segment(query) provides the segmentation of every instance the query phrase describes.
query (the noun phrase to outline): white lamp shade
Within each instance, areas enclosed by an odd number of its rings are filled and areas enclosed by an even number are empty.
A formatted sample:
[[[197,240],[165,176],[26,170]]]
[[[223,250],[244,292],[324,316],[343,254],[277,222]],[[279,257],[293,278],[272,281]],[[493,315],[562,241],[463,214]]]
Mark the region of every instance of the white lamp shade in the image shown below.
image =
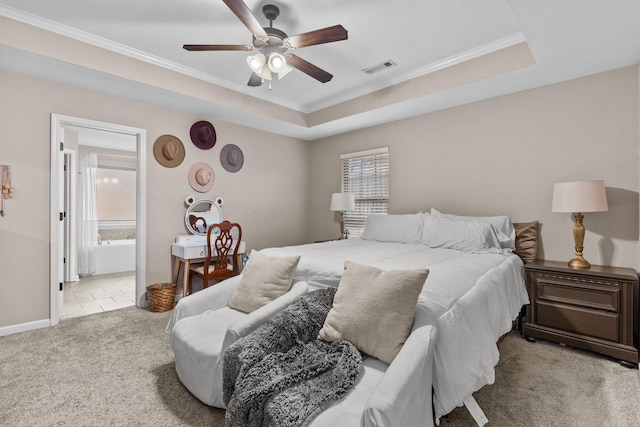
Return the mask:
[[[267,63],[269,68],[273,73],[277,73],[283,70],[287,66],[285,57],[278,53],[270,53]]]
[[[263,79],[267,80],[271,80],[272,78],[271,72],[268,66],[265,66],[267,59],[264,54],[260,53],[247,57],[247,63],[252,71],[257,75]]]
[[[330,211],[350,211],[355,209],[355,199],[353,193],[333,193],[331,199]]]
[[[271,53],[268,58],[267,65],[268,69],[272,72],[278,75],[278,79],[281,79],[293,69],[287,65],[286,58],[282,55],[278,53]]]
[[[267,68],[269,67],[263,67],[261,72],[257,73],[260,77],[266,80],[272,80],[272,76],[271,71]]]
[[[293,70],[292,68],[287,65],[285,65],[283,69],[276,74],[278,74],[278,78],[281,79],[285,76],[291,71]]]
[[[608,206],[605,188],[603,180],[594,180],[592,181],[584,181],[557,183],[554,186],[552,206],[552,212],[569,212],[573,213],[596,212],[608,211]]]
[[[266,58],[262,53],[258,53],[258,54],[247,57],[247,62],[252,71],[253,71],[257,74],[260,74],[264,65],[265,65],[266,59]]]

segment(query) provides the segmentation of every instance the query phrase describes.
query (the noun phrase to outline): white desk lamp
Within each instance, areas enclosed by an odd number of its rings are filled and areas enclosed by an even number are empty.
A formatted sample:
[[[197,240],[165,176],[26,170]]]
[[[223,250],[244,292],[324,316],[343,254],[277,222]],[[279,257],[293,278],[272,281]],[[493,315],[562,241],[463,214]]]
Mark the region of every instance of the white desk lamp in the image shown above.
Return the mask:
[[[341,239],[347,239],[348,236],[344,227],[344,212],[356,209],[355,208],[355,199],[353,193],[333,193],[331,199],[330,211],[340,211],[340,221]]]

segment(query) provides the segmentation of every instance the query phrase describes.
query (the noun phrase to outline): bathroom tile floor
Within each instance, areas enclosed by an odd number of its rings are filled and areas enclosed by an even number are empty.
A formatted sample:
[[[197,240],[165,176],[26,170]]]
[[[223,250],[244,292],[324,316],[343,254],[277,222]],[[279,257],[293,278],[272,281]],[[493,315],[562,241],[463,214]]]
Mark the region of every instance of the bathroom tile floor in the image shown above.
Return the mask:
[[[90,314],[113,310],[129,306],[135,305],[135,271],[125,272],[83,277],[77,282],[66,282],[64,293],[64,305],[62,319],[82,316]]]

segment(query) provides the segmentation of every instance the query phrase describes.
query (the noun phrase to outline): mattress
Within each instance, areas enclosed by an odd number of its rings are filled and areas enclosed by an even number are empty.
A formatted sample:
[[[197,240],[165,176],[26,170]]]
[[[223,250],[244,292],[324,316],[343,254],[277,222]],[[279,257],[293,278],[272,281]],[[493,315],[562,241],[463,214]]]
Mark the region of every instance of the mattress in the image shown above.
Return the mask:
[[[511,253],[474,253],[402,243],[381,242],[355,238],[350,239],[303,245],[262,249],[262,253],[273,256],[301,255],[294,279],[306,281],[311,289],[332,286],[338,286],[346,260],[367,265],[372,265],[385,270],[429,268],[429,274],[417,303],[426,307],[438,329],[434,363],[434,406],[437,419],[451,411],[483,386],[494,382],[494,368],[500,358],[496,343],[499,337],[511,330],[513,321],[518,315],[523,305],[529,302],[525,285],[523,263],[519,257]]]

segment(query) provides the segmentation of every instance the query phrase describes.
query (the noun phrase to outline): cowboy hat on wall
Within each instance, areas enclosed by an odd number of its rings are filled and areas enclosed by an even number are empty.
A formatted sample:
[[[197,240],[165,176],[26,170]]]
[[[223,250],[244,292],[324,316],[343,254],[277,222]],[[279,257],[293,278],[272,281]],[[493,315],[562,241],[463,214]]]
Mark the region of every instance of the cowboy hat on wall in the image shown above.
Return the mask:
[[[172,168],[181,164],[185,157],[185,149],[180,139],[172,135],[161,135],[155,142],[153,148],[154,158],[162,165],[168,168]]]
[[[196,191],[203,193],[209,191],[212,187],[215,181],[215,174],[212,168],[208,164],[204,163],[196,163],[190,168],[188,177],[191,187]]]
[[[191,126],[190,132],[190,136],[192,141],[195,146],[201,149],[207,150],[212,148],[215,144],[217,138],[214,126],[210,122],[206,121],[198,121]]]
[[[220,155],[220,160],[223,167],[226,171],[234,173],[238,171],[242,168],[244,160],[244,156],[242,150],[237,146],[233,144],[226,144],[222,149]]]

